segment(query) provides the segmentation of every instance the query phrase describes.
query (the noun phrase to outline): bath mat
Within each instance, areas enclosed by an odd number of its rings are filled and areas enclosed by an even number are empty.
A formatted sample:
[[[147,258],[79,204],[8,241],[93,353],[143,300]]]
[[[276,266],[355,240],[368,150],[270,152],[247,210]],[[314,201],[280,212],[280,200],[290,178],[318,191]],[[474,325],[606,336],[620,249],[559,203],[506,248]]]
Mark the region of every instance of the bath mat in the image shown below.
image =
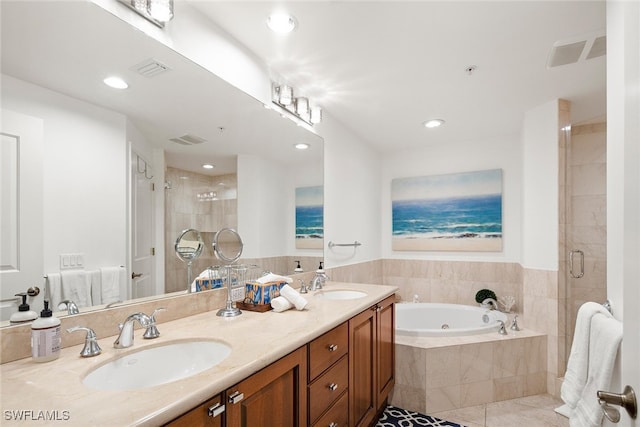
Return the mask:
[[[402,427],[423,426],[434,427],[438,426],[465,427],[457,423],[443,420],[427,415],[391,406],[387,406],[375,427]]]

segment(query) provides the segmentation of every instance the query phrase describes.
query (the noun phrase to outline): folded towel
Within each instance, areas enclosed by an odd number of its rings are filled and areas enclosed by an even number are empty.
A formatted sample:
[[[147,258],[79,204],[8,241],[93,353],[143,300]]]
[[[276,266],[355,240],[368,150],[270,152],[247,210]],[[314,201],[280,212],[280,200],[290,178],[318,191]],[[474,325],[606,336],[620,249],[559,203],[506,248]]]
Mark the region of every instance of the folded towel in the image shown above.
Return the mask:
[[[58,307],[63,300],[61,273],[47,273],[48,281],[48,290],[44,291],[48,292],[48,296],[51,310],[56,311],[58,310]],[[47,294],[45,294],[46,299]]]
[[[92,306],[91,293],[91,284],[89,275],[83,270],[70,270],[61,272],[62,292],[63,299],[74,301],[79,308]]]
[[[305,298],[300,295],[300,293],[288,285],[284,285],[280,290],[280,295],[284,297],[291,303],[295,306],[297,310],[303,310],[308,302]]]
[[[293,281],[292,277],[283,276],[272,273],[269,273],[257,279],[256,282],[263,284],[270,282],[281,282],[292,283]]]
[[[589,361],[590,337],[591,321],[594,315],[600,313],[607,317],[611,317],[611,314],[600,304],[593,302],[586,302],[580,307],[578,311],[572,345],[561,389],[561,398],[567,405],[571,411],[575,408],[581,396],[587,380]]]
[[[124,267],[115,266],[117,267],[106,267],[100,268],[101,276],[101,294],[102,304],[108,304],[122,300],[121,295],[121,288],[126,287],[126,272]]]
[[[275,312],[282,312],[290,309],[294,306],[289,302],[289,300],[284,297],[280,296],[275,298],[271,301],[271,305]]]
[[[622,323],[608,315],[598,314],[592,317],[590,339],[588,377],[580,398],[570,418],[570,427],[600,427],[603,419],[603,413],[597,398],[597,391],[609,389],[617,353],[623,336]]]
[[[91,289],[91,295],[93,305],[98,305],[102,304],[102,285],[101,270],[94,270],[87,273],[90,277]]]
[[[554,409],[555,412],[567,418],[569,418],[571,414],[572,410],[567,404],[566,404]]]

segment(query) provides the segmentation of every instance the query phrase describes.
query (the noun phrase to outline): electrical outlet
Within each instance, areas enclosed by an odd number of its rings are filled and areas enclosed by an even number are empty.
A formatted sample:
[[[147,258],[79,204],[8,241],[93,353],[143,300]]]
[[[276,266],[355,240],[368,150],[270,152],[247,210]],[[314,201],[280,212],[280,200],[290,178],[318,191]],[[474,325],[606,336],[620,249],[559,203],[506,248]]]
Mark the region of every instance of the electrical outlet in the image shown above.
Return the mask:
[[[236,287],[231,289],[231,297],[232,301],[243,301],[245,297],[245,288],[243,287]]]

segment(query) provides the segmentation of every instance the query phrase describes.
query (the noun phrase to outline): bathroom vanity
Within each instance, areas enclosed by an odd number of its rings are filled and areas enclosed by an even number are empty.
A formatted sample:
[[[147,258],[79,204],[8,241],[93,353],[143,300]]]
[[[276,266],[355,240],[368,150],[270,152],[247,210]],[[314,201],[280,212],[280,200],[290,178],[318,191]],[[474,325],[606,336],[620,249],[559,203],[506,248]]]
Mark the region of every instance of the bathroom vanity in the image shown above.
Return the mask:
[[[387,286],[330,282],[322,292],[305,294],[310,303],[304,311],[291,310],[281,313],[244,312],[233,320],[216,316],[217,307],[211,307],[210,311],[157,325],[162,335],[154,340],[142,340],[142,330],[136,328],[134,345],[127,349],[113,349],[114,336],[98,340],[104,353],[94,358],[79,358],[82,345],[64,348],[59,360],[39,365],[27,358],[1,365],[3,425],[30,425],[13,417],[23,411],[67,416],[66,425],[178,425],[199,426],[281,425],[304,426],[337,425],[368,426],[384,404],[394,382],[394,317],[395,287]],[[220,342],[232,348],[230,354],[216,365],[190,377],[160,385],[129,390],[99,390],[87,387],[83,382],[87,375],[104,365],[133,352],[178,342],[205,340]],[[334,293],[339,299],[332,299],[331,292],[339,290],[359,293]]]

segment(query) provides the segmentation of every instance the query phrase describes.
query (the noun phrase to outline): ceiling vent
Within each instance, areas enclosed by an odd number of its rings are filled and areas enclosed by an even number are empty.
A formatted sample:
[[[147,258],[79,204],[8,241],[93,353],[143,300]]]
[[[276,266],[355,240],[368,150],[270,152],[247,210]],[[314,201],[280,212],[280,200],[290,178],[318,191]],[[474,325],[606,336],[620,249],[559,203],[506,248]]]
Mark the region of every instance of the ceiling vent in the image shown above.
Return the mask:
[[[558,41],[553,45],[547,61],[547,68],[575,63],[581,60],[586,60],[602,56],[606,54],[606,37],[603,31],[594,33],[570,39]]]
[[[190,134],[186,134],[184,135],[179,137],[171,138],[170,141],[182,145],[189,145],[187,146],[201,144],[207,142],[206,140],[200,137]]]
[[[154,59],[148,59],[130,68],[145,77],[153,77],[165,72],[171,70],[168,66]]]

